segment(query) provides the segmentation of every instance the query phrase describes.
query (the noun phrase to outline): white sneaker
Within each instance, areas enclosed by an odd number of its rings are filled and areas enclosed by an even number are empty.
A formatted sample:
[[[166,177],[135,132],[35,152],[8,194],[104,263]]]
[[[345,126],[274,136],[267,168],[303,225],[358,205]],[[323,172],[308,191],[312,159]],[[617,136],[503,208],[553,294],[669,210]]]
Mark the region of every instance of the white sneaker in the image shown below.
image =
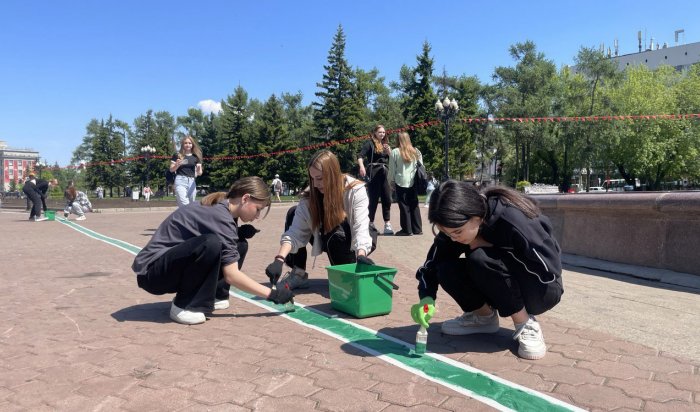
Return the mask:
[[[480,316],[476,315],[472,312],[464,312],[464,314],[454,319],[443,322],[442,327],[442,333],[449,335],[465,335],[483,333],[496,333],[499,329],[499,322],[497,310],[493,310],[492,314],[487,316]]]
[[[84,215],[80,216],[79,216],[74,220],[78,221],[81,221],[86,220],[86,216]]]
[[[393,235],[394,233],[393,229],[390,222],[386,222],[384,227],[384,231],[383,234],[386,235]]]
[[[519,341],[518,355],[522,358],[532,360],[540,359],[544,357],[547,349],[539,323],[534,318],[530,318],[521,328],[514,333],[513,339]]]
[[[49,219],[45,217],[39,217],[34,220],[36,221],[46,221]]]
[[[223,300],[215,299],[214,308],[216,310],[221,310],[228,309],[230,306],[229,300],[227,299]]]
[[[170,318],[176,322],[183,324],[191,325],[204,323],[206,320],[205,315],[201,312],[195,312],[182,309],[178,307],[172,302],[170,312]]]

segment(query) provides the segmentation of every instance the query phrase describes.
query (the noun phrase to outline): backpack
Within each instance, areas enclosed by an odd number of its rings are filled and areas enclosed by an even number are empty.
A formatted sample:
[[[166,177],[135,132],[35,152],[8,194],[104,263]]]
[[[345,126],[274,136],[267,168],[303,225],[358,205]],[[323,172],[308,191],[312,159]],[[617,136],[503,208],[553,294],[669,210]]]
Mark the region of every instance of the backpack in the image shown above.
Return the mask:
[[[419,161],[417,161],[417,165],[416,172],[414,178],[414,185],[413,185],[418,195],[423,195],[427,193],[427,190],[429,178],[428,174],[423,164]]]
[[[282,181],[278,179],[276,183],[275,184],[274,190],[276,191],[280,191],[281,193],[282,187]]]

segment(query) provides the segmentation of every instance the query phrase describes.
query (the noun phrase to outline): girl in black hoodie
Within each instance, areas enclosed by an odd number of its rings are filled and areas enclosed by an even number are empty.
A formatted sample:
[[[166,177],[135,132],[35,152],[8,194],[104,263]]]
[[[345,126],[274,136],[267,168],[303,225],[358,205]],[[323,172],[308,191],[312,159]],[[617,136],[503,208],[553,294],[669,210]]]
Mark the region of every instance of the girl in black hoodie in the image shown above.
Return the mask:
[[[526,359],[541,359],[547,352],[540,326],[534,317],[552,308],[560,301],[563,290],[561,275],[560,247],[554,238],[550,221],[531,200],[517,192],[503,187],[493,187],[480,191],[470,183],[451,180],[440,184],[431,195],[428,218],[439,231],[424,263],[417,272],[420,303],[412,306],[411,312],[414,320],[425,327],[434,312],[434,301],[439,285],[456,300],[464,312],[462,316],[443,322],[442,333],[450,335],[464,335],[478,333],[496,333],[499,329],[499,317],[511,317],[516,328],[513,338],[519,342],[518,355]]]

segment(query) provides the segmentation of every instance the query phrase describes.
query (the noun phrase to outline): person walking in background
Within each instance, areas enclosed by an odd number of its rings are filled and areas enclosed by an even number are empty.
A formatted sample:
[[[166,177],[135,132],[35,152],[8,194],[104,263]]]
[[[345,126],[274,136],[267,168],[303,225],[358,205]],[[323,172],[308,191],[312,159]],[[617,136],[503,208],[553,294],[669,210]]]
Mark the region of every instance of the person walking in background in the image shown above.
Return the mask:
[[[171,160],[170,171],[176,174],[174,183],[176,199],[178,207],[184,206],[194,202],[196,197],[196,177],[200,176],[203,172],[202,163],[203,158],[201,150],[195,139],[191,136],[185,136],[181,141],[179,151],[173,155]]]
[[[150,186],[147,185],[143,187],[143,194],[146,201],[148,202],[150,201],[150,197],[152,193]]]
[[[283,186],[283,184],[279,176],[279,174],[275,174],[275,176],[272,182],[271,187],[273,191],[274,195],[277,199],[278,202],[281,202],[280,194],[282,190]]]
[[[75,186],[71,185],[64,192],[64,197],[66,200],[66,206],[64,209],[64,217],[68,218],[71,212],[78,216],[75,220],[81,221],[86,219],[85,212],[92,212],[92,206],[87,195],[83,192],[76,189]]]
[[[425,208],[429,207],[429,203],[432,192],[433,192],[439,183],[435,177],[433,173],[430,173],[426,191],[425,205],[424,206]]]
[[[359,262],[374,264],[367,256],[372,250],[372,239],[369,226],[367,194],[363,182],[341,172],[339,162],[335,154],[327,150],[322,150],[313,156],[308,165],[309,186],[300,196],[299,204],[288,211],[285,226],[285,231],[281,237],[280,248],[272,263],[267,267],[266,272],[271,284],[284,285],[291,289],[308,287],[308,275],[306,271],[306,244],[312,242],[312,256],[319,256],[323,251],[327,253],[331,265]],[[280,279],[285,261],[292,270]]]
[[[391,197],[391,188],[388,181],[388,171],[387,167],[391,151],[385,129],[383,125],[376,125],[369,139],[362,146],[357,160],[359,167],[359,174],[367,183],[367,190],[369,198],[369,219],[372,225],[374,225],[374,220],[379,201],[381,198],[382,210],[382,216],[384,220],[384,235],[390,235],[394,234],[390,221]]]
[[[428,218],[439,231],[424,263],[416,272],[420,302],[411,307],[411,317],[425,328],[433,315],[437,290],[440,285],[459,305],[465,314],[442,323],[442,333],[448,335],[464,335],[482,333],[496,333],[499,329],[499,317],[511,317],[516,329],[512,338],[518,342],[518,356],[527,359],[539,359],[545,356],[547,350],[541,328],[534,316],[544,313],[558,304],[563,293],[561,251],[549,220],[530,199],[513,190],[498,186],[480,190],[468,183],[449,180],[436,187],[431,197]]]
[[[236,218],[248,223],[260,217],[261,209],[270,208],[270,192],[266,183],[260,177],[253,176],[242,178],[233,183],[228,192],[215,192],[205,197],[201,202],[177,209],[162,222],[147,245],[138,253],[131,267],[135,273],[138,286],[151,294],[160,295],[168,293],[176,293],[170,308],[170,318],[176,322],[189,325],[205,323],[206,319],[205,312],[214,311],[218,279],[224,279],[228,284],[278,304],[293,301],[293,294],[288,288],[272,289],[256,282],[239,269],[240,257],[237,246],[239,236]]]
[[[422,235],[422,223],[417,192],[414,187],[414,180],[417,168],[417,162],[422,162],[422,154],[412,145],[409,134],[405,132],[398,133],[398,146],[392,150],[390,157],[388,169],[388,179],[391,186],[396,185],[397,202],[399,207],[401,230],[395,233],[396,236]]]

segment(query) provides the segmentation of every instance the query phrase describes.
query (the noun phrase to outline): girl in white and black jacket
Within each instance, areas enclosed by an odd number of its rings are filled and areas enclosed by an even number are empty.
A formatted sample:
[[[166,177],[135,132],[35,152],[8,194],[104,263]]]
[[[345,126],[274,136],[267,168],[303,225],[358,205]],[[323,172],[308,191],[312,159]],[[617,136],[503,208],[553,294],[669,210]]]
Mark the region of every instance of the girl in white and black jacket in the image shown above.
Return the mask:
[[[498,316],[511,317],[515,325],[514,339],[519,341],[518,355],[527,359],[541,359],[546,353],[546,347],[539,324],[534,317],[552,308],[560,301],[563,290],[561,275],[560,247],[554,238],[550,221],[531,200],[513,190],[501,187],[491,187],[480,192],[472,184],[450,180],[438,186],[431,195],[428,218],[440,232],[436,237],[425,262],[417,271],[420,302],[411,308],[413,320],[425,326],[434,313],[434,301],[439,285],[455,299],[464,312],[463,316],[442,323],[442,332],[449,335],[464,335],[478,333],[493,333],[499,330]]]

